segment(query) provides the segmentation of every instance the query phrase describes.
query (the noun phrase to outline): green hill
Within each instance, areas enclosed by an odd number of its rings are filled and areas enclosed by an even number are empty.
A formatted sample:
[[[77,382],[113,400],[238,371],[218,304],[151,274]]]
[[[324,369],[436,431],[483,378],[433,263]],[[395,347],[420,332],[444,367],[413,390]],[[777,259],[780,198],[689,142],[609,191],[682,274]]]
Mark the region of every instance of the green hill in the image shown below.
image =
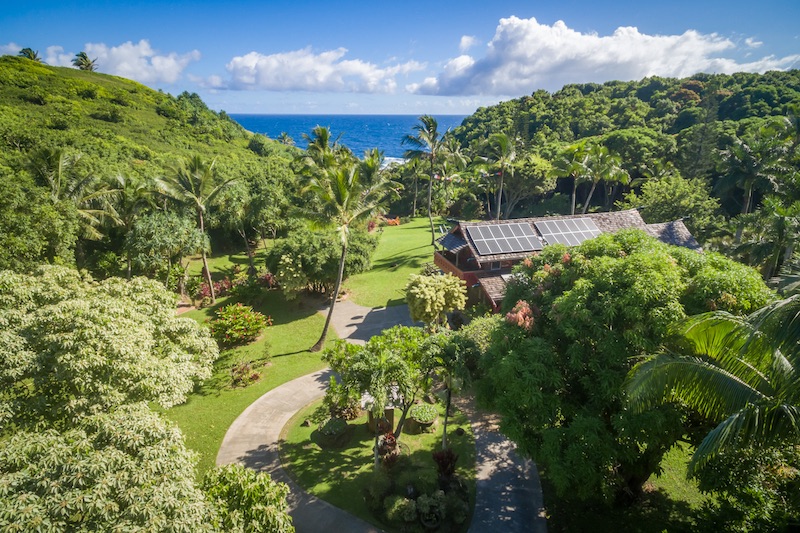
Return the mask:
[[[258,163],[262,156],[274,153],[289,157],[288,148],[276,143],[252,141],[254,136],[232,120],[223,112],[217,113],[209,109],[196,94],[183,93],[177,97],[151,89],[134,81],[114,76],[70,68],[50,66],[19,57],[1,56],[0,61],[0,156],[0,165],[17,168],[28,151],[45,146],[62,148],[83,154],[83,164],[104,175],[135,172],[144,175],[158,175],[178,159],[197,154],[208,159],[216,157],[221,168],[230,169],[243,165]],[[247,146],[253,146],[261,155],[255,153]]]

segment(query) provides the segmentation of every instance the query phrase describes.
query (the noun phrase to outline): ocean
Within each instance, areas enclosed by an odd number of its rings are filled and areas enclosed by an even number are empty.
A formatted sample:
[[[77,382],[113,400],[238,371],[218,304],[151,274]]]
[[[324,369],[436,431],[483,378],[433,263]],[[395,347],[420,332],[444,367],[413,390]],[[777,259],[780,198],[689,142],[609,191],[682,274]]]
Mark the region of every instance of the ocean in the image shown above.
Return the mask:
[[[339,142],[347,147],[360,158],[368,149],[377,148],[382,150],[387,158],[401,158],[408,146],[402,145],[402,139],[409,134],[414,134],[413,126],[419,123],[419,115],[281,115],[231,114],[229,116],[251,132],[263,134],[272,139],[278,139],[282,132],[286,132],[294,141],[298,147],[304,148],[308,145],[302,134],[309,134],[317,125],[330,127],[333,141],[340,135]],[[460,125],[466,115],[434,115],[438,123],[438,129],[441,134]]]

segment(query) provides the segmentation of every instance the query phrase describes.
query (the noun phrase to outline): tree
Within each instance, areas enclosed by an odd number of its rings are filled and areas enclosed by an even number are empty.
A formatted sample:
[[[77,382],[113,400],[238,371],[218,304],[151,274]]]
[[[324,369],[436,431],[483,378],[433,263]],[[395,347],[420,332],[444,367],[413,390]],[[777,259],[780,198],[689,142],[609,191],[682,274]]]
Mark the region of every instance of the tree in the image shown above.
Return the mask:
[[[605,146],[599,145],[592,145],[588,151],[585,165],[586,175],[586,179],[591,182],[591,187],[584,204],[582,213],[586,215],[594,192],[599,182],[604,181],[622,183],[627,183],[629,179],[628,173],[621,168],[621,158],[617,155],[610,152]]]
[[[545,194],[555,188],[556,179],[552,174],[552,164],[535,153],[527,153],[516,160],[513,171],[506,176],[505,187],[506,201],[504,207],[504,218],[509,219],[517,205],[523,200]]]
[[[760,209],[753,213],[739,216],[739,223],[743,228],[743,239],[741,243],[735,246],[734,251],[739,255],[749,264],[760,267],[765,280],[772,278],[780,269],[781,265],[791,259],[795,249],[797,241],[800,236],[800,200],[786,207],[776,195],[765,198]]]
[[[498,186],[496,194],[495,207],[495,220],[499,220],[502,210],[502,205],[504,182],[507,175],[513,175],[515,168],[513,164],[517,156],[516,149],[514,142],[506,133],[493,133],[488,139],[483,151],[487,162],[491,164],[498,176]]]
[[[80,51],[72,60],[72,64],[76,67],[81,70],[93,72],[95,71],[97,67],[96,63],[97,59],[90,59],[85,51]]]
[[[155,182],[134,174],[127,176],[118,173],[114,180],[114,208],[118,218],[118,223],[126,236],[130,233],[137,218],[149,207],[153,206],[153,194],[155,190]],[[129,248],[126,252],[127,272],[127,278],[130,279],[132,274],[132,257],[131,252]]]
[[[800,442],[800,391],[796,385],[800,380],[800,321],[800,297],[795,296],[772,303],[743,319],[723,312],[710,313],[691,318],[681,325],[677,342],[667,344],[664,351],[637,364],[631,372],[627,388],[631,405],[639,412],[671,401],[680,401],[717,425],[705,437],[696,450],[688,467],[690,475],[701,469],[715,456],[727,451],[772,446],[797,446]]]
[[[219,179],[215,166],[215,160],[207,164],[198,154],[172,168],[172,174],[158,179],[157,183],[161,189],[162,193],[179,204],[192,208],[196,213],[200,231],[205,234],[205,222],[204,215],[207,209],[214,204],[222,190],[237,178],[233,177],[219,183]],[[213,283],[208,265],[205,247],[201,250],[204,274],[211,294],[212,303],[216,301]]]
[[[119,405],[142,401],[151,402],[167,407],[183,402],[197,381],[210,376],[212,363],[218,357],[218,348],[206,330],[193,321],[175,316],[175,297],[150,279],[138,278],[129,281],[113,277],[98,283],[74,270],[55,266],[41,266],[32,274],[15,274],[9,271],[0,271],[0,320],[5,326],[0,343],[0,427],[6,423],[33,424],[43,420],[57,426],[71,422],[82,416],[104,411]]]
[[[436,167],[440,153],[444,146],[444,142],[438,131],[438,123],[435,118],[429,115],[424,115],[419,118],[420,123],[412,127],[416,134],[406,135],[403,139],[402,143],[413,147],[405,152],[404,157],[407,159],[428,160],[429,164],[429,180],[427,198],[427,209],[431,232],[431,245],[435,245],[435,232],[432,215],[432,187],[436,172]]]
[[[575,215],[576,195],[577,187],[584,178],[586,171],[586,165],[588,154],[585,146],[582,142],[568,147],[563,150],[552,163],[553,167],[551,173],[551,175],[557,178],[572,178],[573,182],[571,201],[571,214]]]
[[[29,59],[33,61],[40,62],[42,61],[39,55],[38,51],[34,51],[33,49],[27,47],[19,50],[18,56]]]
[[[324,345],[343,276],[351,227],[357,223],[370,217],[393,190],[394,183],[384,178],[382,174],[372,175],[367,173],[366,168],[380,168],[380,165],[370,165],[367,160],[363,161],[343,160],[334,167],[324,169],[323,173],[310,176],[303,193],[312,197],[317,203],[318,210],[306,210],[304,214],[309,219],[323,225],[334,226],[339,236],[341,251],[338,273],[325,323],[319,340],[312,346],[311,351],[320,351]],[[371,157],[382,157],[382,154],[373,153]]]
[[[407,301],[412,320],[423,322],[431,328],[442,325],[446,319],[446,314],[451,311],[463,309],[466,303],[466,287],[464,281],[450,274],[429,276],[412,274],[405,288]]]
[[[773,297],[756,271],[713,253],[700,254],[688,249],[668,246],[636,230],[625,230],[591,239],[574,248],[552,245],[521,265],[507,287],[504,305],[507,320],[498,328],[479,367],[481,394],[500,411],[502,431],[516,442],[520,450],[537,460],[559,494],[581,499],[624,502],[636,497],[647,479],[659,466],[662,456],[684,432],[681,412],[669,406],[637,414],[625,407],[624,381],[634,358],[654,351],[670,332],[670,327],[690,314],[721,308],[736,313],[751,312]]]

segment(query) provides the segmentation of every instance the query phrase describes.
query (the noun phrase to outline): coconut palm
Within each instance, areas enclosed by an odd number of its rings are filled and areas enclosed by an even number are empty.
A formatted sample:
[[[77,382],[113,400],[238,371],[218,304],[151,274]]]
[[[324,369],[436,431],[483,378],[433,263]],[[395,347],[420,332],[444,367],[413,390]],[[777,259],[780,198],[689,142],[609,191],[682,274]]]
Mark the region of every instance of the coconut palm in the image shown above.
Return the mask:
[[[90,59],[85,51],[80,51],[72,60],[72,64],[81,70],[88,71],[92,72],[96,70],[97,65],[96,64],[97,59]]]
[[[81,155],[66,153],[63,149],[43,148],[32,153],[25,166],[36,180],[49,189],[51,202],[55,205],[66,202],[73,205],[77,211],[82,237],[91,240],[99,240],[104,238],[100,228],[107,219],[119,224],[119,218],[111,202],[118,190],[109,187],[92,174],[81,174],[78,169]]]
[[[582,213],[586,214],[597,186],[599,182],[603,181],[609,183],[628,183],[630,179],[628,174],[621,166],[621,157],[614,153],[610,152],[608,148],[602,145],[593,145],[588,151],[585,164],[586,176],[587,181],[591,181],[592,184],[584,205]]]
[[[742,243],[735,246],[734,251],[746,259],[749,264],[761,267],[764,278],[768,280],[779,271],[781,264],[790,260],[794,252],[798,238],[800,238],[800,200],[786,207],[780,199],[774,196],[765,197],[761,208],[755,212],[747,215],[740,215],[740,223],[748,229],[743,233],[744,238]]]
[[[157,180],[157,184],[163,194],[177,203],[194,209],[196,213],[200,231],[205,235],[205,214],[208,208],[214,204],[222,190],[237,178],[230,178],[220,183],[215,166],[216,159],[207,164],[198,154],[172,168],[172,173]],[[205,248],[201,251],[204,273],[210,292],[212,303],[215,302],[215,294],[207,259],[207,252]]]
[[[488,139],[483,151],[485,159],[491,164],[496,171],[499,177],[495,205],[495,219],[499,221],[502,210],[502,205],[504,182],[506,175],[514,173],[514,168],[513,164],[516,158],[516,149],[513,140],[505,133],[493,133]]]
[[[40,55],[39,57],[38,51],[34,51],[33,49],[27,47],[20,50],[18,54],[19,57],[23,57],[29,59],[33,61],[40,62],[42,61]]]
[[[372,161],[371,158],[382,158],[382,153],[375,151],[363,162],[351,158],[343,159],[335,166],[329,167],[309,177],[303,192],[315,198],[314,209],[309,209],[304,212],[305,217],[320,225],[335,227],[341,244],[341,252],[337,276],[326,319],[320,338],[309,350],[313,352],[321,350],[325,342],[343,277],[351,226],[368,218],[373,214],[392,191],[395,184],[387,179],[380,170],[380,161]],[[369,175],[371,169],[378,169],[374,175]]]
[[[469,162],[469,158],[456,138],[451,136],[446,138],[442,152],[441,175],[442,186],[444,193],[444,205],[449,208],[449,201],[448,184],[459,178],[460,172],[464,171]]]
[[[112,182],[112,188],[115,192],[113,201],[115,210],[118,216],[118,225],[122,227],[125,234],[131,231],[134,223],[144,210],[154,205],[153,196],[155,189],[155,180],[144,178],[136,174],[126,175],[118,174]],[[132,251],[127,249],[127,278],[131,279],[132,269]]]
[[[630,403],[635,410],[642,411],[667,402],[680,401],[718,425],[706,436],[696,450],[689,464],[690,475],[720,452],[751,447],[800,443],[800,296],[794,296],[770,305],[743,319],[720,311],[690,318],[682,325],[678,339],[665,349],[663,353],[649,357],[635,366],[630,373],[627,388]]]
[[[440,152],[443,148],[444,142],[438,131],[438,123],[435,118],[429,115],[424,115],[419,118],[419,123],[411,128],[417,133],[407,135],[402,139],[402,143],[413,147],[405,151],[404,156],[407,159],[427,160],[429,164],[429,179],[427,199],[427,209],[431,232],[431,245],[435,245],[435,233],[432,215],[432,188]]]
[[[575,215],[576,199],[576,193],[578,185],[585,180],[587,159],[588,153],[583,143],[578,143],[563,150],[553,162],[553,167],[551,171],[551,175],[557,178],[573,178],[573,185],[571,199],[571,214]]]

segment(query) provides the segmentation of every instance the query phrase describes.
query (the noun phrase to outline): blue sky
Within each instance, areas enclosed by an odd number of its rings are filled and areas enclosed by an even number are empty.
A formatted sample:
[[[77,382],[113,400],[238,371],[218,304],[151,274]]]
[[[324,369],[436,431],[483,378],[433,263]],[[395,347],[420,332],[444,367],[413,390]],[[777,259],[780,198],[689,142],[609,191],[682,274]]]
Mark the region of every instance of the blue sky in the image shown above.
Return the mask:
[[[554,92],[564,84],[638,79],[650,75],[683,77],[698,72],[765,71],[800,67],[800,3],[796,0],[730,1],[573,1],[411,0],[403,2],[295,1],[144,0],[127,2],[103,0],[89,2],[41,0],[34,2],[5,2],[0,17],[0,53],[16,54],[21,47],[32,47],[50,64],[67,66],[75,53],[84,50],[98,62],[98,71],[124,76],[171,93],[196,92],[213,108],[231,113],[328,113],[471,114],[476,108],[543,89]]]

